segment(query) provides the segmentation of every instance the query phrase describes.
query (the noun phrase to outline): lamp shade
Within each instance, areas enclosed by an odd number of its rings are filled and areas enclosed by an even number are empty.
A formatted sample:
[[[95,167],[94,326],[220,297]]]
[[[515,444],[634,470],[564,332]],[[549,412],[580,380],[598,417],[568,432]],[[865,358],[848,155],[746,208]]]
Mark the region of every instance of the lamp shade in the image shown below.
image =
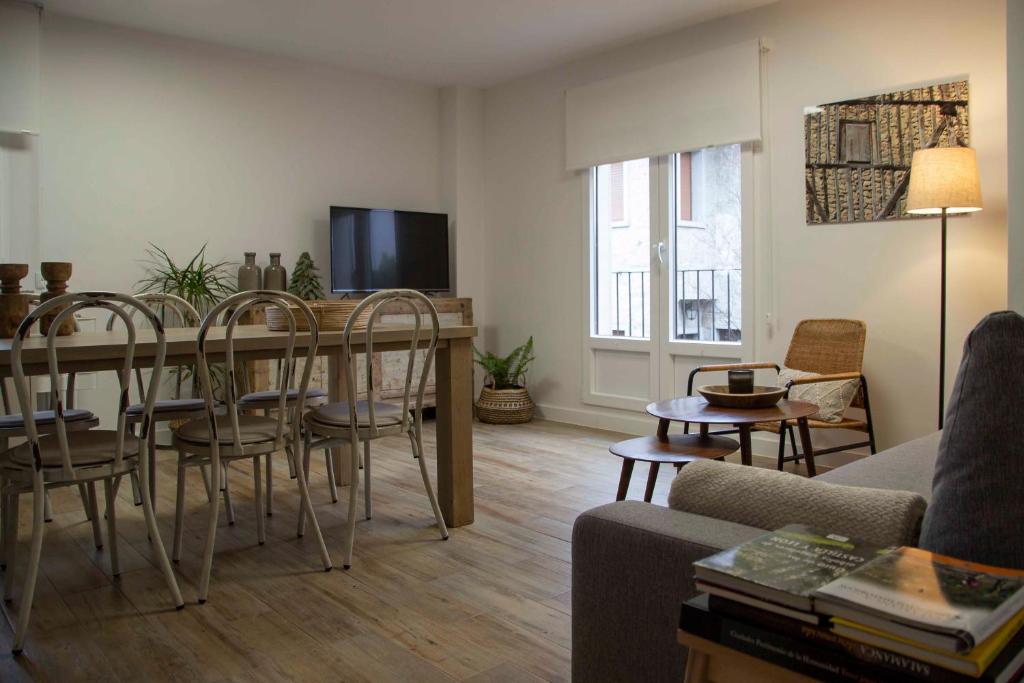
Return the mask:
[[[967,147],[937,147],[914,151],[907,200],[907,212],[913,214],[940,214],[944,208],[949,213],[964,213],[982,210],[982,199],[975,150]]]

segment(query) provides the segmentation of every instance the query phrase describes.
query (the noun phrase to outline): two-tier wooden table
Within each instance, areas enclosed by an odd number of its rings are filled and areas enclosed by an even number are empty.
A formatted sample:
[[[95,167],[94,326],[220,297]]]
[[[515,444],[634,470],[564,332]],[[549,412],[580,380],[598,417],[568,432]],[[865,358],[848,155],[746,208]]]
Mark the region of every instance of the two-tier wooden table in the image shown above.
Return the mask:
[[[807,418],[819,411],[818,405],[807,402],[783,399],[770,408],[727,408],[712,406],[701,396],[678,398],[652,403],[647,406],[647,413],[659,418],[658,437],[662,439],[667,438],[670,422],[694,423],[700,426],[701,434],[709,434],[709,425],[733,425],[738,432],[742,464],[752,465],[751,433],[758,423],[780,423],[790,420],[796,420],[803,450],[806,457],[808,474],[813,477],[816,473],[813,452]]]

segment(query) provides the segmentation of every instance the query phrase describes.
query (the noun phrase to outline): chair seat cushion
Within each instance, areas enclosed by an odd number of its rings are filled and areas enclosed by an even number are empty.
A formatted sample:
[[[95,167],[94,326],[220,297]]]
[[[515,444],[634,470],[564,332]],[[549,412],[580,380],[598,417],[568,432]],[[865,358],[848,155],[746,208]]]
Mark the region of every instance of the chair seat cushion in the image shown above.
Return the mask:
[[[240,442],[244,445],[274,441],[277,435],[278,419],[262,416],[238,415]],[[179,439],[200,444],[207,444],[211,442],[208,421],[205,417],[200,419],[193,419],[180,426],[175,432]],[[218,442],[222,444],[234,444],[233,430],[229,416],[217,416],[216,421],[218,437]]]
[[[67,434],[71,459],[73,466],[96,465],[113,462],[117,443],[117,432],[113,430],[101,430],[96,429],[71,432]],[[43,467],[63,467],[63,462],[57,435],[45,435],[39,439]],[[23,467],[32,466],[32,453],[30,444],[26,442],[6,452],[3,456],[5,463]],[[137,437],[126,433],[124,445],[124,457],[136,457],[139,452],[139,442]]]
[[[0,416],[0,429],[15,429],[24,428],[24,419],[22,414],[13,414],[12,415]],[[90,411],[82,409],[69,409],[64,411],[65,422],[89,420],[94,419],[94,414]],[[33,414],[37,426],[46,425],[54,425],[56,421],[54,410],[45,410],[43,411],[37,411]]]
[[[323,405],[310,412],[310,420],[329,426],[350,426],[350,411],[348,402],[340,402]],[[374,409],[376,424],[380,427],[400,425],[402,420],[402,407],[386,403],[374,402]],[[356,405],[356,417],[358,426],[370,427],[369,406],[368,401],[358,401]]]
[[[280,390],[269,390],[265,391],[252,392],[244,395],[238,400],[238,405],[247,404],[275,404],[279,401],[280,395]],[[322,389],[314,387],[309,387],[306,393],[306,400],[317,399],[323,399],[328,396]],[[286,393],[286,401],[291,402],[296,401],[298,394],[298,389],[289,389]]]
[[[198,398],[191,398],[187,399],[176,399],[158,400],[154,402],[154,416],[164,413],[199,412],[205,410],[205,403],[204,399]],[[126,411],[128,416],[137,416],[143,414],[144,410],[144,404],[138,403],[129,406]]]

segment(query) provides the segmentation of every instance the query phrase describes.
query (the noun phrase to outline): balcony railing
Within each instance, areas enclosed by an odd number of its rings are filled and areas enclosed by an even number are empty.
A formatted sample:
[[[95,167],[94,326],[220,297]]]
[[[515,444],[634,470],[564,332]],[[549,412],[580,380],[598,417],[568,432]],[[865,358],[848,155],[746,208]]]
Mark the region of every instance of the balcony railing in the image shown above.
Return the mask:
[[[676,321],[675,338],[700,341],[738,342],[741,338],[741,269],[688,269],[676,271]],[[650,299],[650,271],[629,271],[613,271],[615,292],[612,336],[650,338],[650,321],[647,310]]]

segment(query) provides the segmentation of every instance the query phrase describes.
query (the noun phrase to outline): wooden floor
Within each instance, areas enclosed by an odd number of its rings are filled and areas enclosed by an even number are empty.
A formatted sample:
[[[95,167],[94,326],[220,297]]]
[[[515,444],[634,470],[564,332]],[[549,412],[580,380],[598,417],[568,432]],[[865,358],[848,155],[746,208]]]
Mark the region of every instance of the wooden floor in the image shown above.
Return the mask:
[[[621,461],[606,450],[621,435],[537,420],[528,426],[475,426],[476,523],[453,530],[449,541],[440,542],[407,440],[395,437],[374,442],[374,518],[358,523],[353,568],[323,573],[312,538],[295,539],[297,488],[280,457],[275,462],[275,507],[265,546],[256,545],[250,466],[235,465],[230,478],[238,518],[235,525],[220,524],[209,602],[196,604],[196,586],[204,531],[205,499],[197,472],[189,480],[185,551],[177,571],[187,607],[175,612],[159,572],[153,568],[141,509],[131,505],[129,486],[122,487],[118,510],[121,577],[111,579],[106,551],[96,551],[77,496],[68,488],[53,494],[54,518],[47,526],[42,567],[25,654],[15,660],[9,653],[11,630],[7,624],[0,633],[0,681],[144,680],[209,681],[276,680],[329,681],[566,681],[570,674],[570,541],[572,522],[581,511],[613,500]],[[337,505],[330,504],[322,456],[315,458],[311,483],[317,513],[335,563],[340,563],[347,487]],[[173,516],[173,453],[160,453],[158,515],[165,544],[170,545]],[[641,498],[647,470],[641,464],[634,475],[630,498]],[[654,500],[664,504],[672,469],[662,473]],[[23,552],[32,514],[25,499],[21,512]],[[428,425],[425,444],[433,473],[434,430]],[[14,599],[8,610],[17,610],[21,561]]]

